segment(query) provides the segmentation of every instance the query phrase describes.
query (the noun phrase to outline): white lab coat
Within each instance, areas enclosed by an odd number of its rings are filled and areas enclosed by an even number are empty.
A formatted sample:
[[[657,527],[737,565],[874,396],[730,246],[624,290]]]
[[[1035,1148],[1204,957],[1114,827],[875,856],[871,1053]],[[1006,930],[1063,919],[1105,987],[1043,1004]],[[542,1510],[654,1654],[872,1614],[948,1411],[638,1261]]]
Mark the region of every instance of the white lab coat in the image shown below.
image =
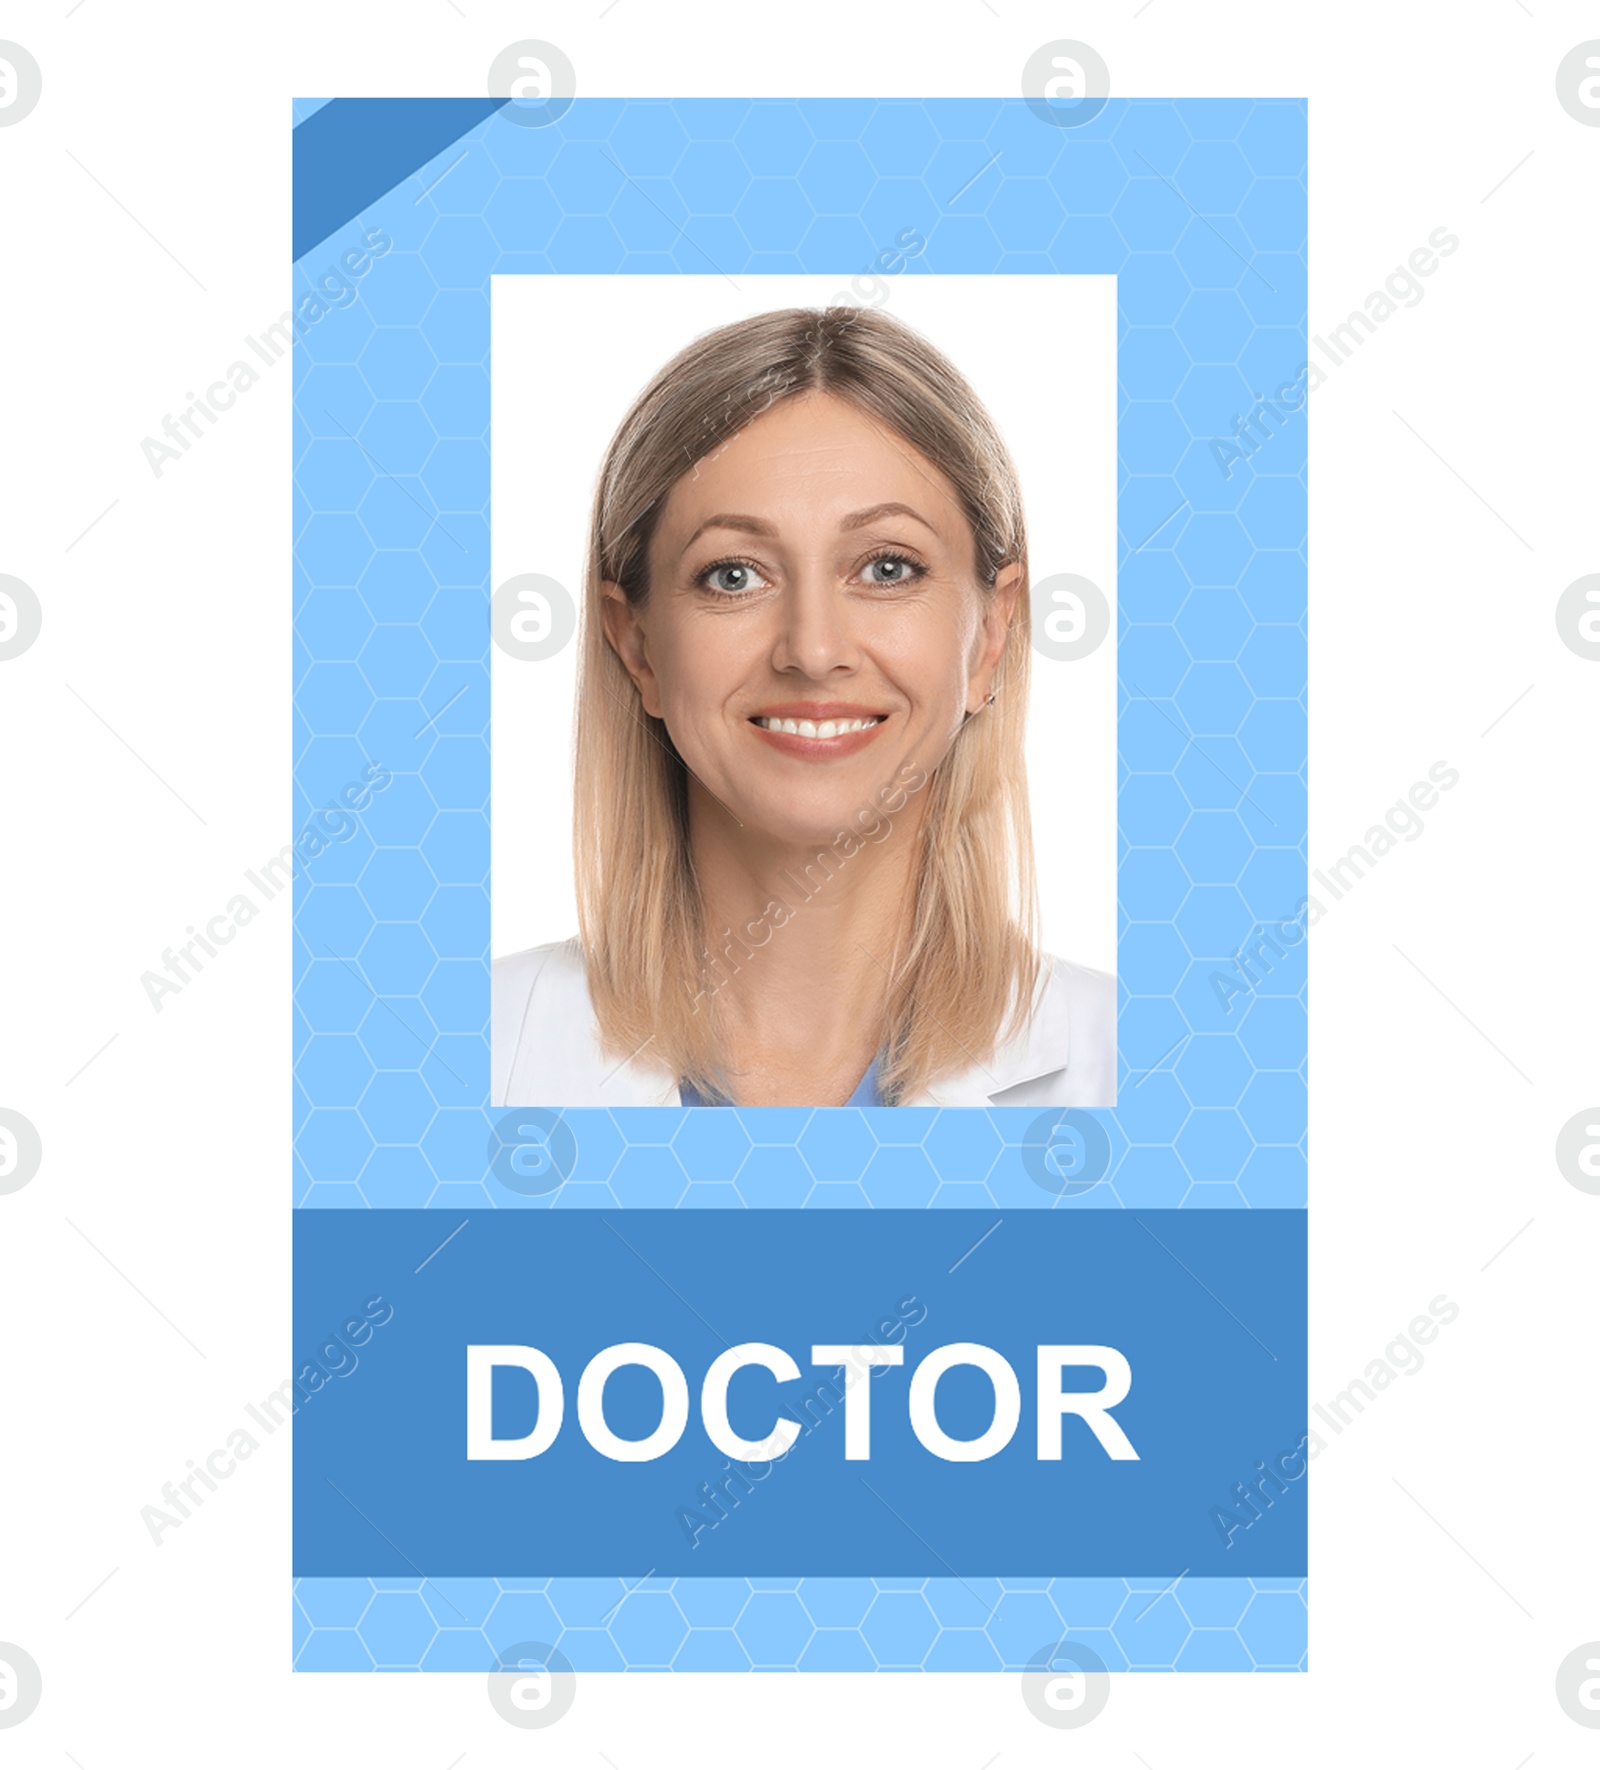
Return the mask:
[[[499,1106],[596,1107],[681,1105],[678,1082],[642,1056],[622,1061],[600,1049],[579,943],[572,939],[527,950],[495,961],[492,968],[492,1105]],[[1021,1035],[994,1053],[986,1062],[945,1078],[907,1105],[1107,1108],[1116,1102],[1116,981],[1112,975],[1047,957],[1030,1022]]]

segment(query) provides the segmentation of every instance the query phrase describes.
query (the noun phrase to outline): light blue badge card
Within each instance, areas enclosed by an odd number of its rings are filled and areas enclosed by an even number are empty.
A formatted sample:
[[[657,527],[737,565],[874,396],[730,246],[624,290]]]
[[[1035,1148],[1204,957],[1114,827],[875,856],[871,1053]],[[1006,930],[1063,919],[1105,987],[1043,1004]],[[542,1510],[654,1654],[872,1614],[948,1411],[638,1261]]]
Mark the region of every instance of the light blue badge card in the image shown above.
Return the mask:
[[[525,43],[488,99],[298,101],[295,109],[293,306],[265,346],[292,352],[295,382],[295,1380],[262,1405],[295,1428],[293,1648],[297,1670],[503,1673],[523,1710],[557,1714],[578,1675],[603,1670],[1035,1671],[1046,1708],[1070,1715],[1107,1672],[1305,1669],[1308,1470],[1321,1445],[1306,1400],[1306,399],[1306,106],[1295,99],[1106,99],[1067,43],[1007,99],[578,98],[557,51]]]

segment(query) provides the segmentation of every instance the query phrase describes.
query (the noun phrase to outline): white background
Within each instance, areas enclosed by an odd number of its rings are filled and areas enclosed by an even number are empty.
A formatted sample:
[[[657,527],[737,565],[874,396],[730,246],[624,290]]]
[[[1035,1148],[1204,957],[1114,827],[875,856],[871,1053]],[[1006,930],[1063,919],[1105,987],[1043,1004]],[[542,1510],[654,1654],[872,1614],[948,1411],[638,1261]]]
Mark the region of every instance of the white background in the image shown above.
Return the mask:
[[[956,1770],[1063,1762],[1110,1767],[1441,1762],[1500,1770],[1593,1764],[1596,1741],[1556,1705],[1556,1666],[1600,1630],[1594,1499],[1594,1294],[1600,1203],[1563,1182],[1551,1157],[1558,1127],[1596,1101],[1596,716],[1600,671],[1559,644],[1551,614],[1561,588],[1597,567],[1594,320],[1600,139],[1556,104],[1557,61],[1600,24],[1574,0],[1362,8],[1207,0],[1087,0],[1070,18],[1033,0],[868,6],[814,0],[798,15],[726,3],[549,5],[536,29],[565,47],[589,92],[1014,92],[1027,55],[1063,29],[1097,46],[1122,94],[1311,94],[1312,332],[1327,332],[1440,224],[1462,247],[1312,400],[1313,864],[1344,851],[1439,756],[1463,770],[1421,841],[1400,848],[1313,931],[1312,1395],[1340,1391],[1435,1293],[1449,1292],[1462,1317],[1315,1467],[1310,1676],[1121,1678],[1095,1725],[1067,1741],[1028,1715],[1015,1678],[590,1678],[562,1726],[532,1742],[491,1713],[479,1678],[293,1678],[288,1671],[289,1455],[279,1437],[157,1551],[138,1512],[282,1379],[288,1350],[290,928],[282,899],[157,1018],[138,975],[289,836],[289,370],[280,366],[158,483],[137,445],[286,305],[291,93],[480,93],[491,56],[529,28],[526,10],[488,0],[244,8],[19,2],[2,27],[44,65],[41,108],[1,138],[4,563],[44,599],[43,639],[0,673],[5,849],[2,1091],[44,1134],[46,1169],[0,1208],[0,1352],[5,1439],[0,1638],[23,1643],[45,1669],[45,1705],[1,1746],[8,1765],[517,1766],[909,1761]],[[69,683],[197,809],[198,822],[68,690]],[[199,288],[68,155],[96,174],[205,285]],[[198,1357],[127,1281],[203,1348]]]
[[[1023,487],[1034,584],[1061,571],[1085,575],[1102,588],[1113,610],[1111,635],[1091,657],[1070,664],[1035,655],[1027,739],[1044,950],[1113,973],[1116,968],[1115,562],[1116,558],[1116,301],[1114,277],[935,277],[904,270],[886,278],[886,308],[945,351],[988,407],[1012,454]],[[849,284],[844,276],[495,277],[493,278],[492,583],[528,571],[552,577],[581,599],[589,512],[601,458],[628,407],[652,376],[696,336],[752,313],[832,303]],[[552,660],[524,661],[492,649],[493,951],[497,956],[577,932],[570,847],[572,722],[579,647],[574,641]],[[1042,360],[1071,378],[1070,415],[1037,395]]]

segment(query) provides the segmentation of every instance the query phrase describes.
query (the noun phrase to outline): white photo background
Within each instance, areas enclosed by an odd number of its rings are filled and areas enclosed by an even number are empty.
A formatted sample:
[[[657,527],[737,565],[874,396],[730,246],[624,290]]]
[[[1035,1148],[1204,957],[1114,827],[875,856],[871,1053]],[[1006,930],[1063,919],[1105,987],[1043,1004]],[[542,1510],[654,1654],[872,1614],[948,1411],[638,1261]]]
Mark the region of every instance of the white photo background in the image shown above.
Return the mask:
[[[1067,664],[1035,654],[1027,755],[1045,950],[1109,972],[1116,969],[1116,280],[1108,276],[937,276],[908,271],[881,280],[878,303],[921,332],[952,359],[994,416],[1017,464],[1026,504],[1033,582],[1065,572],[1087,577],[1103,591],[1113,611],[1110,637],[1089,657]],[[707,330],[760,311],[833,303],[850,279],[801,275],[746,276],[736,286],[720,276],[528,276],[492,280],[492,583],[526,572],[552,577],[581,599],[589,507],[601,458],[622,415],[656,370]],[[571,859],[572,731],[578,648],[573,642],[552,659],[527,663],[492,647],[492,951],[496,957],[576,933]]]

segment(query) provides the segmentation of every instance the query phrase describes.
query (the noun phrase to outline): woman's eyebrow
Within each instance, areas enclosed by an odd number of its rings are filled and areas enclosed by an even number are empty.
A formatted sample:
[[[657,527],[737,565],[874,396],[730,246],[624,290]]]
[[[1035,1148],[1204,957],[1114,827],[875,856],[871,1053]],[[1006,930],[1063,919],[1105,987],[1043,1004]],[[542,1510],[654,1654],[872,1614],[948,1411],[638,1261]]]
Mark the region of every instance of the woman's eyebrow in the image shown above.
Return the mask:
[[[895,515],[906,516],[920,523],[932,532],[937,533],[932,524],[911,506],[898,502],[885,502],[859,511],[841,520],[840,527],[842,531],[856,530],[882,517]]]
[[[775,538],[778,532],[775,526],[757,517],[735,513],[720,513],[707,518],[698,526],[683,548],[685,554],[708,529],[721,528],[744,532],[766,538]],[[932,524],[911,506],[898,502],[884,502],[853,513],[841,519],[839,526],[842,532],[854,531],[884,517],[897,515],[911,518],[932,532],[937,533]]]
[[[778,532],[774,525],[756,517],[734,513],[722,513],[707,518],[697,528],[686,543],[682,551],[685,554],[708,529],[717,528],[736,530],[767,538],[775,538]]]

